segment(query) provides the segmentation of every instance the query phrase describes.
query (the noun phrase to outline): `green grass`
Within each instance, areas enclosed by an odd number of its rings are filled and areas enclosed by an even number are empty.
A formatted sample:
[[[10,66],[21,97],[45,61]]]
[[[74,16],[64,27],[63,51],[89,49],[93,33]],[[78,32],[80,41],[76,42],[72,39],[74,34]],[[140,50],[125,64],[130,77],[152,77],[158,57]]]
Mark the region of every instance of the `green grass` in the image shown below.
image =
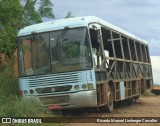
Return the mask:
[[[151,92],[146,92],[142,95],[145,96],[155,96],[155,94],[154,93],[150,91]]]
[[[36,102],[32,100],[22,101],[18,97],[14,96],[13,97],[3,98],[1,99],[0,104],[0,116],[3,117],[7,116],[8,117],[35,117],[33,116],[38,117],[42,117],[47,115],[47,110],[46,110]]]
[[[0,117],[54,117],[57,115],[54,115],[38,103],[32,100],[23,101],[22,102],[21,97],[19,94],[19,89],[18,80],[16,77],[12,76],[13,77],[9,77],[4,73],[0,72]],[[40,125],[45,126],[54,126],[63,125],[61,124],[53,124],[45,123]],[[14,126],[18,124],[0,124],[6,126],[12,125]],[[24,126],[28,126],[30,124],[23,124]],[[38,126],[41,124],[32,124]]]

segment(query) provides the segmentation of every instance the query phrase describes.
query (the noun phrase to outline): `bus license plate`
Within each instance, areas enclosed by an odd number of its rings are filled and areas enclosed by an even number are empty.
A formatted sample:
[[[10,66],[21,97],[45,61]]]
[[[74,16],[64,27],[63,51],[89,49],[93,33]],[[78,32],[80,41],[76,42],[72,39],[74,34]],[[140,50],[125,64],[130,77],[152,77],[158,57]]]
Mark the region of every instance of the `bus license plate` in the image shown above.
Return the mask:
[[[48,108],[49,109],[55,109],[53,110],[57,109],[61,109],[61,106],[57,104],[51,104],[53,105],[49,105]]]

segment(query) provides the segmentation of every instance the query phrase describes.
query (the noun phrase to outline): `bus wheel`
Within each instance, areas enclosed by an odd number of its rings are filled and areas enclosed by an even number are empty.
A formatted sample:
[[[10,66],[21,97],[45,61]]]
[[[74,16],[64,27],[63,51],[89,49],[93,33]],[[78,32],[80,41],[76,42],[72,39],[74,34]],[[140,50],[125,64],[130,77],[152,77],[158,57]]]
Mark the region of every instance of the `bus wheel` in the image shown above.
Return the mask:
[[[113,112],[113,91],[112,91],[110,86],[108,86],[108,91],[107,98],[108,96],[107,108],[109,112]]]
[[[104,111],[111,112],[109,113],[113,112],[113,107],[114,109],[113,105],[114,107],[113,102],[113,91],[112,91],[110,86],[108,86],[108,90],[106,96],[107,94],[106,98],[107,96],[107,100],[108,100],[106,105],[102,107],[102,110]]]

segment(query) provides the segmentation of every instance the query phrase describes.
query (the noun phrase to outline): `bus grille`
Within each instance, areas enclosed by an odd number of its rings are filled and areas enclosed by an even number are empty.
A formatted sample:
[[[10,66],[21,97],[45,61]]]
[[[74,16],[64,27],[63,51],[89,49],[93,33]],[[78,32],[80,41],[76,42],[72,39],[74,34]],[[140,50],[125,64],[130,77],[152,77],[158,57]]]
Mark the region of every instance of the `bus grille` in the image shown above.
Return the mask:
[[[26,79],[24,79],[26,86],[31,87],[47,87],[45,86],[49,87],[57,85],[63,85],[77,83],[77,84],[80,83],[84,83],[85,81],[84,79],[86,78],[85,74],[82,74],[82,72],[72,72],[68,73],[61,73],[49,75],[42,75],[29,77]]]
[[[49,93],[57,92],[70,91],[72,87],[72,85],[66,85],[62,86],[50,87],[37,88],[35,89],[38,94]],[[54,90],[53,91],[53,89],[54,89]]]

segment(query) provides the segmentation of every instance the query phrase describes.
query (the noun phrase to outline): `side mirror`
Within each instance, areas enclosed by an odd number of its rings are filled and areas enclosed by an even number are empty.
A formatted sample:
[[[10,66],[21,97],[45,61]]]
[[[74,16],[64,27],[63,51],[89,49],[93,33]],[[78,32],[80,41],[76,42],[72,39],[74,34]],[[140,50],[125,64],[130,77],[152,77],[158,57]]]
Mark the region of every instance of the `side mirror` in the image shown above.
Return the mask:
[[[95,31],[95,35],[98,43],[100,43],[100,29],[96,28],[98,27],[94,25],[92,25],[92,29]]]
[[[100,43],[100,29],[90,28],[90,35],[92,40],[94,40],[94,42]]]

